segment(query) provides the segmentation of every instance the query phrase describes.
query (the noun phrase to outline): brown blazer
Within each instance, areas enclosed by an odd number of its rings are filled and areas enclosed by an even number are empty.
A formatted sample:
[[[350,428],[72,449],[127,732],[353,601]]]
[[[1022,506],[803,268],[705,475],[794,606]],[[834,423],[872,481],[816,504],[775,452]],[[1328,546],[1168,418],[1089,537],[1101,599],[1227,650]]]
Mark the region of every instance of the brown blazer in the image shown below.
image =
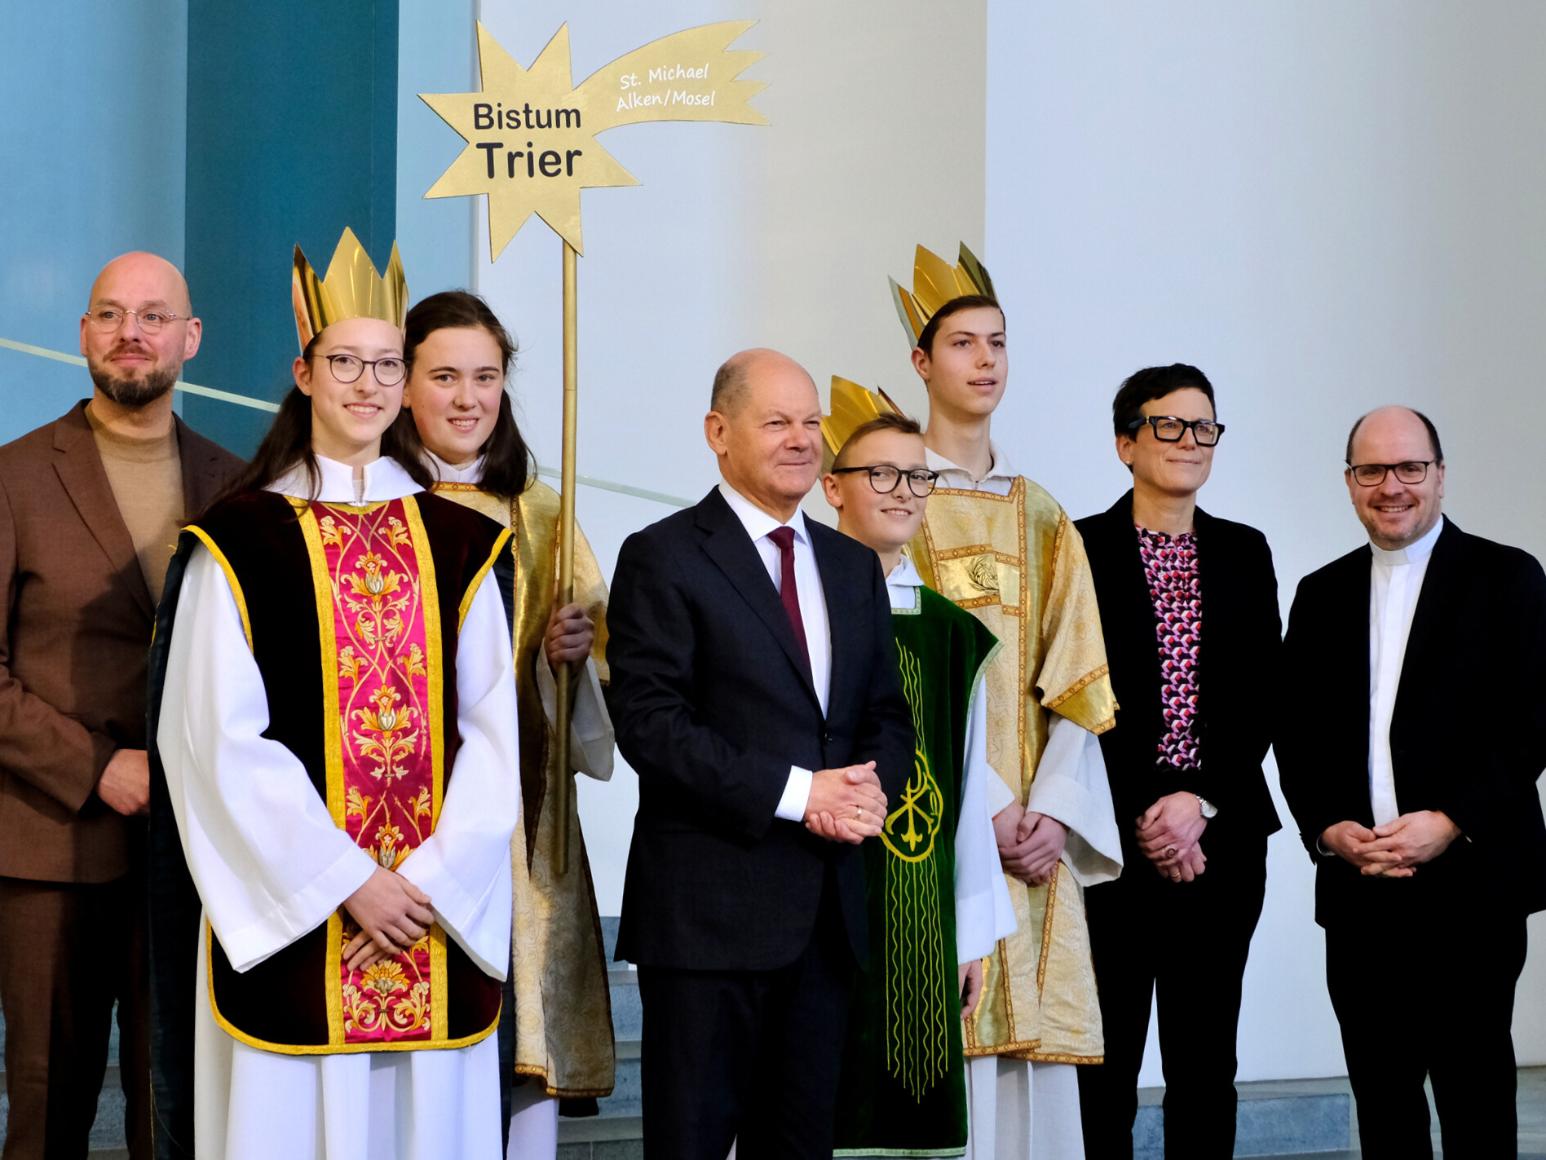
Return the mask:
[[[129,871],[129,839],[143,824],[111,811],[93,791],[114,750],[146,748],[146,659],[155,610],[129,534],[116,505],[81,402],[60,418],[0,448],[0,594],[7,616],[0,630],[0,876],[62,882],[97,883],[114,880]],[[241,465],[240,460],[177,420],[186,516],[202,511]]]

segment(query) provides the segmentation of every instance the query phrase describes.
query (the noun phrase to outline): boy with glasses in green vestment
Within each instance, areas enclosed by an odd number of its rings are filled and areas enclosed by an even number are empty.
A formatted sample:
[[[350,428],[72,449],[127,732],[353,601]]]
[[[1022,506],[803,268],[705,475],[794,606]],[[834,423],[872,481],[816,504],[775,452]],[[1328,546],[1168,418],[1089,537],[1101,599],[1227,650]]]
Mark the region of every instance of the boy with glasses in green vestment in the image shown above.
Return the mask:
[[[914,770],[900,798],[892,803],[879,841],[865,844],[871,947],[869,962],[858,976],[849,1018],[838,1101],[836,1156],[962,1156],[968,1133],[961,1017],[974,1009],[982,986],[982,959],[1016,924],[1001,870],[987,796],[992,772],[986,761],[986,712],[980,677],[998,642],[975,618],[926,586],[901,549],[916,535],[934,482],[917,421],[867,405],[874,398],[851,384],[835,379],[833,413],[822,426],[834,464],[823,480],[824,494],[839,514],[839,530],[877,550],[887,579],[904,691],[911,708],[916,738]],[[823,816],[816,825],[838,827],[843,822]]]

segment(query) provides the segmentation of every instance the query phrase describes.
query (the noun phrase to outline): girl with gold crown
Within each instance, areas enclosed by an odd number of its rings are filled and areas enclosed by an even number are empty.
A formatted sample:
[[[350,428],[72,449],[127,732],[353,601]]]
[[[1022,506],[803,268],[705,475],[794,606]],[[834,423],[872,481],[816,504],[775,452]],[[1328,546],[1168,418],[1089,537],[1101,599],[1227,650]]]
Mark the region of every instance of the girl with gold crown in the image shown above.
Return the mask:
[[[395,246],[384,280],[348,230],[322,280],[296,248],[294,296],[302,354],[293,364],[294,386],[250,468],[231,493],[184,531],[158,620],[151,714],[162,821],[171,814],[204,917],[197,950],[176,940],[156,946],[162,1051],[156,1074],[158,1153],[208,1158],[498,1157],[501,1153],[496,1026],[510,946],[510,840],[519,816],[515,687],[500,585],[487,579],[510,533],[463,507],[424,493],[424,467],[389,434],[402,402],[405,283]],[[191,1107],[175,1083],[192,1076]],[[192,1018],[178,1020],[178,987]]]
[[[556,1155],[559,1101],[583,1115],[614,1087],[615,1060],[606,969],[597,909],[573,793],[562,799],[553,793],[556,781],[578,772],[606,781],[612,772],[613,734],[603,697],[606,586],[590,546],[576,529],[576,602],[555,608],[559,494],[535,478],[529,451],[515,420],[505,382],[515,356],[515,342],[486,303],[476,295],[453,289],[416,303],[407,316],[405,354],[409,367],[404,412],[397,423],[406,444],[419,446],[438,494],[483,513],[511,530],[515,667],[519,696],[523,821],[512,844],[515,953],[506,1007],[512,1011],[513,1054],[507,1058],[505,1080],[515,1077],[508,1155],[526,1160]],[[572,664],[574,695],[569,768],[560,769],[552,736],[556,714],[556,673]],[[568,830],[569,848],[580,853],[562,873],[555,864],[553,849],[560,826]]]
[[[890,284],[931,409],[924,435],[927,467],[940,475],[912,555],[925,584],[972,612],[1003,644],[986,672],[989,762],[998,775],[990,794],[1000,855],[1018,926],[985,960],[984,998],[966,1025],[971,1132],[968,1155],[975,1160],[1076,1160],[1083,1155],[1075,1065],[1100,1063],[1104,1045],[1081,888],[1116,877],[1121,867],[1121,845],[1097,735],[1113,727],[1116,706],[1109,678],[1094,587],[1078,532],[1052,495],[1013,469],[990,435],[990,422],[1008,381],[1006,321],[986,271],[965,246],[955,267],[919,246],[912,292]]]

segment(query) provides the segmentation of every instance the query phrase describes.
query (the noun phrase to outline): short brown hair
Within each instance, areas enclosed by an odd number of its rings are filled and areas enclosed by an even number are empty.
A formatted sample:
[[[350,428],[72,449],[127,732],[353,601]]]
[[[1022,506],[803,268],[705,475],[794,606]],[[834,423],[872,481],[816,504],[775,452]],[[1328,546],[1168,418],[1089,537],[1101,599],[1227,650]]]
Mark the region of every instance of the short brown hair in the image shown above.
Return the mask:
[[[1007,326],[1007,318],[1000,303],[992,296],[980,294],[971,294],[957,297],[946,302],[933,314],[920,332],[916,346],[932,357],[932,345],[943,321],[955,314],[966,310],[978,308],[991,308],[999,311]]]
[[[918,421],[910,416],[893,412],[886,412],[862,424],[851,433],[840,448],[833,462],[833,468],[847,466],[845,459],[851,447],[863,438],[871,434],[882,431],[894,431],[899,433],[922,437],[922,428]]]

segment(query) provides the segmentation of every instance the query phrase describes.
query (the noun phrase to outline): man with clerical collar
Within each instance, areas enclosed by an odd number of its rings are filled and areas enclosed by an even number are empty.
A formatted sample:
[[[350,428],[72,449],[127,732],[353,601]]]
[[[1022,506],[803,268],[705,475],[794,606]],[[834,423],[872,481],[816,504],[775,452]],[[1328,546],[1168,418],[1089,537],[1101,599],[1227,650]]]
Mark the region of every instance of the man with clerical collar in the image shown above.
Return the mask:
[[[6,1158],[85,1155],[103,1078],[115,999],[120,1030],[119,1062],[130,1156],[149,1156],[147,984],[145,971],[143,847],[149,780],[146,747],[146,652],[169,558],[183,519],[203,508],[241,465],[236,458],[192,431],[173,414],[171,388],[202,339],[183,276],[169,261],[138,251],[117,257],[98,274],[80,322],[80,344],[94,388],[91,399],[0,449],[0,586],[6,615],[0,629],[0,929],[0,1001],[5,1017],[7,1091]]]
[[[1465,533],[1441,513],[1446,471],[1438,431],[1421,412],[1391,405],[1355,422],[1346,449],[1349,498],[1371,541],[1304,578],[1295,597],[1285,642],[1287,700],[1276,746],[1282,787],[1316,867],[1316,920],[1326,931],[1327,990],[1339,1020],[1365,1157],[1419,1158],[1432,1156],[1425,1078],[1432,1080],[1445,1156],[1516,1155],[1515,1064],[1511,1033],[1514,991],[1526,954],[1526,915],[1546,908],[1546,836],[1535,780],[1546,763],[1546,574],[1525,551]],[[1501,719],[1480,717],[1463,698],[1473,683],[1508,707]]]
[[[609,705],[621,753],[639,774],[639,800],[625,882],[616,955],[637,965],[642,1013],[644,1155],[669,1160],[723,1160],[735,1139],[740,1160],[830,1159],[838,1065],[851,980],[868,947],[863,859],[856,846],[875,837],[913,764],[911,718],[900,687],[889,604],[876,553],[799,512],[820,468],[821,405],[812,379],[796,362],[773,350],[751,350],[728,359],[716,375],[704,431],[723,480],[700,503],[629,536],[619,552],[608,615]]]
[[[912,364],[928,390],[927,466],[940,476],[912,554],[924,583],[973,613],[1003,644],[986,669],[990,760],[1003,783],[993,814],[999,853],[1018,927],[985,961],[984,998],[966,1025],[971,1131],[969,1157],[1081,1157],[1083,1150],[1075,1066],[1100,1062],[1104,1045],[1081,888],[1116,877],[1122,853],[1098,734],[1113,727],[1117,705],[1109,679],[1094,585],[1080,535],[1061,506],[1042,487],[1014,472],[990,435],[992,417],[1008,382],[1006,320],[986,271],[964,245],[956,267],[919,246],[911,292],[892,282],[893,296],[912,346]]]

